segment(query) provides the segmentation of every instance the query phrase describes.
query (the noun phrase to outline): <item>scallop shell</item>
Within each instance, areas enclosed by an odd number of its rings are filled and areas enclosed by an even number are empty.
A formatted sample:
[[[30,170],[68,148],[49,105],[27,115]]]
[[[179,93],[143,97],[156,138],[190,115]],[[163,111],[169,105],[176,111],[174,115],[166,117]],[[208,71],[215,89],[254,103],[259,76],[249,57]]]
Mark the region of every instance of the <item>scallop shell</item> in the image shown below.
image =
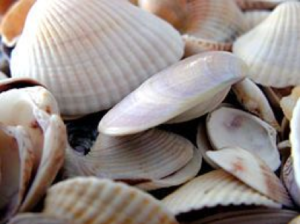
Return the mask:
[[[258,83],[266,86],[279,87],[286,87],[290,85],[296,85],[300,84],[300,76],[298,71],[300,70],[300,57],[297,50],[300,46],[300,23],[297,22],[300,20],[300,2],[288,2],[279,5],[270,15],[270,16],[252,30],[237,39],[233,46],[233,52],[247,63],[251,69],[250,70],[249,77]]]
[[[84,176],[96,176],[102,178],[107,178],[129,182],[143,182],[160,180],[172,174],[186,166],[193,156],[194,150],[193,144],[181,136],[164,131],[154,129],[134,135],[119,137],[112,137],[99,134],[89,153],[85,156],[80,156],[72,150],[68,150],[67,157],[65,164],[65,177]]]
[[[217,150],[219,150],[224,147],[240,147],[254,153],[266,162],[266,163],[272,170],[276,170],[280,165],[280,159],[278,150],[276,144],[276,130],[271,126],[260,119],[248,113],[232,108],[221,107],[208,115],[207,120],[207,130],[208,136],[213,147]]]
[[[36,213],[21,213],[23,214],[19,214],[11,219],[8,224],[80,224],[74,221],[71,222],[67,220],[55,218],[56,217],[45,216],[47,215]]]
[[[236,96],[238,100],[242,105],[245,109],[261,118],[261,119],[265,121],[272,126],[277,130],[280,130],[280,126],[278,122],[275,117],[273,110],[270,105],[267,98],[257,85],[249,79],[244,79],[244,80],[233,85],[232,89]]]
[[[69,0],[53,0],[51,1],[38,1],[32,8],[27,18],[23,32],[11,57],[11,68],[13,77],[31,77],[41,82],[53,93],[58,102],[63,115],[82,115],[110,108],[137,87],[148,78],[154,74],[179,60],[183,54],[183,42],[178,32],[165,22],[126,1],[112,0],[90,0],[87,5],[85,1]]]
[[[48,191],[43,212],[47,215],[53,216],[59,218],[63,218],[72,222],[73,220],[82,224],[106,224],[121,223],[144,224],[147,219],[147,223],[156,224],[178,224],[168,210],[158,201],[149,195],[137,189],[133,188],[121,183],[116,183],[106,179],[99,180],[99,179],[91,177],[87,178],[76,178],[67,180],[59,183],[51,187]]]
[[[241,148],[235,147],[228,147],[216,152],[211,151],[207,152],[207,156],[226,171],[234,176],[247,185],[269,198],[281,204],[291,208],[294,206],[286,190],[280,180],[272,171],[263,160],[251,153]]]
[[[19,0],[10,8],[3,18],[0,25],[0,32],[2,39],[1,38],[2,43],[9,47],[13,47],[16,43],[18,39],[22,32],[25,22],[28,13],[32,6],[36,1],[37,0]]]
[[[297,101],[300,97],[300,86],[295,86],[297,87],[293,88],[292,93],[288,96],[281,98],[280,103],[280,105],[285,116],[288,120],[291,120],[293,111],[297,102]]]
[[[221,52],[207,52],[190,57],[157,74],[149,79],[106,114],[100,122],[98,128],[100,132],[110,135],[123,135],[136,133],[150,128],[165,122],[181,114],[198,105],[198,106],[209,99],[213,101],[216,94],[222,91],[243,78],[247,69],[241,61],[229,53]],[[202,115],[198,113],[197,117]]]
[[[1,167],[0,171],[1,175],[0,192],[0,208],[1,212],[0,219],[0,223],[4,223],[13,215],[17,212],[23,200],[27,190],[29,186],[29,182],[31,178],[32,173],[34,164],[34,159],[33,146],[29,135],[23,127],[19,126],[7,126],[0,123],[0,143],[1,147],[0,154]]]
[[[166,208],[170,210],[173,214],[177,215],[193,211],[197,211],[206,207],[209,208],[221,205],[227,206],[230,205],[256,205],[277,208],[281,207],[279,204],[255,191],[231,175],[221,170],[215,170],[198,177],[189,182],[162,200]]]

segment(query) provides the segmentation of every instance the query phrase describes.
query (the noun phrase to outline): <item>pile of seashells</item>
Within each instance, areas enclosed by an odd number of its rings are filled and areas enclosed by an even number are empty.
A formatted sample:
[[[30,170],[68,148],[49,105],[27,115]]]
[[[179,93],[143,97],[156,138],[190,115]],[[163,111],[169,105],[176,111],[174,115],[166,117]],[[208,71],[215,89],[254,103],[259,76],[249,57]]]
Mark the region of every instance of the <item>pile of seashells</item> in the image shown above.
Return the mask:
[[[292,0],[136,0],[0,0],[0,32],[1,36],[0,75],[0,224],[64,224],[205,224],[253,223],[260,224],[300,224],[300,99],[300,1]]]

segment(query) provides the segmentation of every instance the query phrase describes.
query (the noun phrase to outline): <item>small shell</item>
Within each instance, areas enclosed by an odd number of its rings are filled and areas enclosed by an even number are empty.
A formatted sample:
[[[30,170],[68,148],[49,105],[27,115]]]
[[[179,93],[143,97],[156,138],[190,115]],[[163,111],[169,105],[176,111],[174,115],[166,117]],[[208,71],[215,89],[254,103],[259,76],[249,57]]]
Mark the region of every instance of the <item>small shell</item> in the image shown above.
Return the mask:
[[[230,53],[222,52],[207,52],[190,57],[157,74],[149,79],[106,114],[100,122],[98,129],[99,131],[109,135],[124,135],[136,133],[150,128],[165,122],[183,113],[196,106],[208,101],[208,99],[214,100],[214,96],[218,93],[229,87],[234,83],[243,79],[247,69],[244,64]],[[203,115],[198,113],[197,117]]]
[[[300,47],[300,23],[298,22],[300,19],[300,2],[288,2],[279,5],[270,15],[270,16],[252,30],[237,39],[233,46],[233,52],[247,63],[250,68],[249,77],[255,82],[266,86],[279,87],[279,88],[300,84],[300,62],[300,55],[298,50]]]
[[[80,224],[74,221],[70,222],[68,220],[60,219],[53,217],[47,216],[43,214],[35,213],[24,213],[20,214],[11,219],[8,224]]]
[[[284,113],[285,117],[289,120],[291,120],[293,111],[298,99],[300,98],[300,86],[295,86],[297,87],[293,88],[292,93],[288,96],[281,98],[280,103],[280,105]]]
[[[213,151],[207,152],[208,157],[225,170],[234,176],[247,185],[269,198],[281,204],[292,208],[293,204],[286,190],[280,180],[264,162],[260,158],[249,152],[241,148],[235,147],[231,147],[229,148],[223,148],[222,150],[213,152]]]
[[[244,79],[244,80],[233,85],[232,89],[236,96],[238,100],[242,105],[245,109],[261,118],[261,119],[265,121],[275,128],[276,130],[280,130],[280,126],[276,119],[273,111],[266,97],[259,87],[249,79]]]
[[[49,1],[37,1],[32,8],[26,20],[25,27],[16,47],[12,53],[11,60],[12,77],[29,77],[39,81],[47,87],[55,96],[63,115],[83,115],[107,109],[113,106],[137,87],[144,81],[159,71],[178,61],[183,56],[183,42],[178,32],[164,21],[138,8],[127,1],[111,0],[89,0],[88,5],[85,1],[69,0],[53,0]]]
[[[209,114],[207,118],[207,130],[208,136],[213,147],[218,150],[224,147],[240,147],[254,153],[264,160],[271,169],[275,171],[280,165],[280,159],[278,150],[276,144],[276,131],[274,128],[258,118],[248,113],[231,108],[222,107]]]
[[[221,205],[225,206],[232,205],[257,205],[277,208],[281,207],[279,204],[255,191],[231,175],[222,170],[215,170],[194,179],[163,199],[162,201],[166,207],[175,215],[186,213],[191,211],[200,210],[206,207],[215,207]]]
[[[76,178],[67,180],[59,183],[51,187],[48,191],[43,212],[48,215],[69,220],[70,222],[75,221],[81,224],[100,224],[121,223],[144,224],[147,219],[147,223],[156,224],[178,224],[175,219],[161,203],[149,195],[137,189],[133,188],[121,183],[116,183],[106,179],[99,179],[91,177],[87,178]]]

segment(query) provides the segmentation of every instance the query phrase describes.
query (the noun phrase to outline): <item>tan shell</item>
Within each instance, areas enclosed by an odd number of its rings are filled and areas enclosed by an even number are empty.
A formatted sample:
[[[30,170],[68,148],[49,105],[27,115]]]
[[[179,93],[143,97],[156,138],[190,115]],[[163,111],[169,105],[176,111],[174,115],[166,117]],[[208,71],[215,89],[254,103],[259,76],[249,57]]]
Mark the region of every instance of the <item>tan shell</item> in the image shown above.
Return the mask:
[[[277,134],[275,129],[260,119],[250,114],[240,110],[226,107],[222,107],[209,114],[207,118],[207,130],[208,136],[212,145],[217,151],[225,147],[240,147],[254,153],[266,162],[269,167],[274,171],[278,169],[280,165],[280,159],[278,150],[276,144],[276,136]]]
[[[67,220],[55,218],[56,217],[45,216],[47,215],[36,213],[21,213],[23,214],[19,214],[11,219],[8,224],[80,224],[74,221],[71,222]]]
[[[282,206],[279,204],[271,200],[250,188],[231,175],[222,170],[215,170],[198,177],[197,177],[166,197],[162,201],[164,204],[173,214],[177,215],[193,211],[201,210],[206,207],[215,207],[219,205],[227,206],[230,205],[259,205],[277,208]]]
[[[300,2],[288,2],[279,5],[270,15],[270,16],[252,30],[237,39],[233,46],[233,53],[245,61],[251,69],[249,75],[250,78],[257,83],[267,86],[277,87],[280,88],[300,84],[300,76],[298,71],[300,70],[300,55],[297,49],[300,48],[300,25],[298,21],[300,20]]]
[[[150,128],[165,122],[205,102],[209,99],[214,100],[214,96],[218,93],[229,87],[234,83],[243,79],[247,69],[242,62],[231,54],[226,52],[206,52],[188,58],[155,75],[149,79],[106,114],[100,122],[98,129],[101,132],[110,135],[124,135],[136,133]],[[204,114],[197,114],[197,117]]]
[[[286,190],[280,180],[273,172],[263,160],[251,153],[241,148],[235,147],[228,148],[223,148],[222,150],[213,152],[213,151],[206,152],[207,154],[211,160],[212,160],[226,171],[233,175],[241,181],[254,189],[269,198],[281,204],[292,208],[293,204]]]
[[[156,224],[178,224],[168,210],[158,201],[149,195],[137,189],[133,188],[121,183],[117,183],[107,180],[90,177],[88,178],[76,178],[67,180],[59,183],[51,187],[48,191],[43,212],[48,215],[69,220],[70,222],[75,221],[81,224],[106,224],[121,223],[144,224],[147,219],[147,223]]]
[[[136,88],[149,77],[179,60],[183,54],[183,42],[178,32],[168,24],[160,19],[138,8],[127,1],[111,0],[90,0],[88,5],[85,1],[69,0],[52,0],[50,1],[38,1],[32,8],[27,18],[23,32],[16,47],[12,53],[11,60],[12,77],[29,77],[39,81],[47,87],[55,95],[63,116],[83,115],[110,108]]]
[[[0,23],[1,21],[1,17],[6,13],[9,8],[15,1],[16,0],[0,0]]]
[[[300,98],[300,86],[295,86],[297,87],[293,88],[292,92],[289,96],[283,97],[280,101],[280,105],[285,116],[288,120],[291,120],[293,111],[298,99]]]

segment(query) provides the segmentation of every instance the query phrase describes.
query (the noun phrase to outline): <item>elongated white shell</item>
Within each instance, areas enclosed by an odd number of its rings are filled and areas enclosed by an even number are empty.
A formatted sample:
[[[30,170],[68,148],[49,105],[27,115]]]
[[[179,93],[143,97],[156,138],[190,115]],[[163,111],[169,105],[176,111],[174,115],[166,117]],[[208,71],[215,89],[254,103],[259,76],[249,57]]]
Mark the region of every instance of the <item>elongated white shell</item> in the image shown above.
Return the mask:
[[[206,52],[188,58],[155,75],[149,79],[106,114],[100,122],[98,129],[99,131],[109,135],[123,135],[135,133],[145,130],[165,122],[206,101],[213,98],[217,93],[222,91],[243,78],[247,69],[242,61],[227,52]]]
[[[23,33],[11,57],[11,68],[13,77],[30,77],[39,81],[52,91],[58,102],[63,115],[81,115],[110,108],[152,75],[179,60],[183,54],[183,43],[178,32],[164,21],[134,6],[127,1],[111,0],[90,0],[89,2],[73,0],[56,0],[46,1],[42,0],[36,3],[31,10],[26,21]]]
[[[51,187],[48,191],[43,212],[48,215],[69,220],[72,222],[73,220],[81,224],[110,224],[119,223],[144,224],[146,219],[148,224],[178,224],[168,210],[158,201],[149,195],[137,189],[133,188],[121,183],[116,183],[109,180],[100,180],[96,178],[91,177],[87,178],[76,178],[67,180],[59,183]]]
[[[199,210],[205,207],[214,207],[220,205],[228,206],[229,205],[262,205],[276,208],[280,207],[280,205],[271,200],[250,188],[231,175],[221,170],[215,170],[194,179],[177,190],[163,199],[162,201],[167,208],[176,215],[189,212],[195,210]]]
[[[247,63],[251,69],[250,70],[249,77],[258,83],[266,86],[279,87],[283,87],[300,84],[300,77],[299,73],[300,67],[300,55],[298,50],[300,47],[300,2],[288,2],[279,5],[265,20],[256,27],[244,35],[237,39],[233,46],[233,52]]]
[[[267,197],[281,204],[289,207],[293,207],[293,204],[286,190],[280,180],[267,165],[263,160],[251,153],[241,148],[235,147],[229,147],[215,152],[211,151],[207,152],[207,154],[211,160],[212,160],[226,171],[233,175],[244,183],[256,190]]]

